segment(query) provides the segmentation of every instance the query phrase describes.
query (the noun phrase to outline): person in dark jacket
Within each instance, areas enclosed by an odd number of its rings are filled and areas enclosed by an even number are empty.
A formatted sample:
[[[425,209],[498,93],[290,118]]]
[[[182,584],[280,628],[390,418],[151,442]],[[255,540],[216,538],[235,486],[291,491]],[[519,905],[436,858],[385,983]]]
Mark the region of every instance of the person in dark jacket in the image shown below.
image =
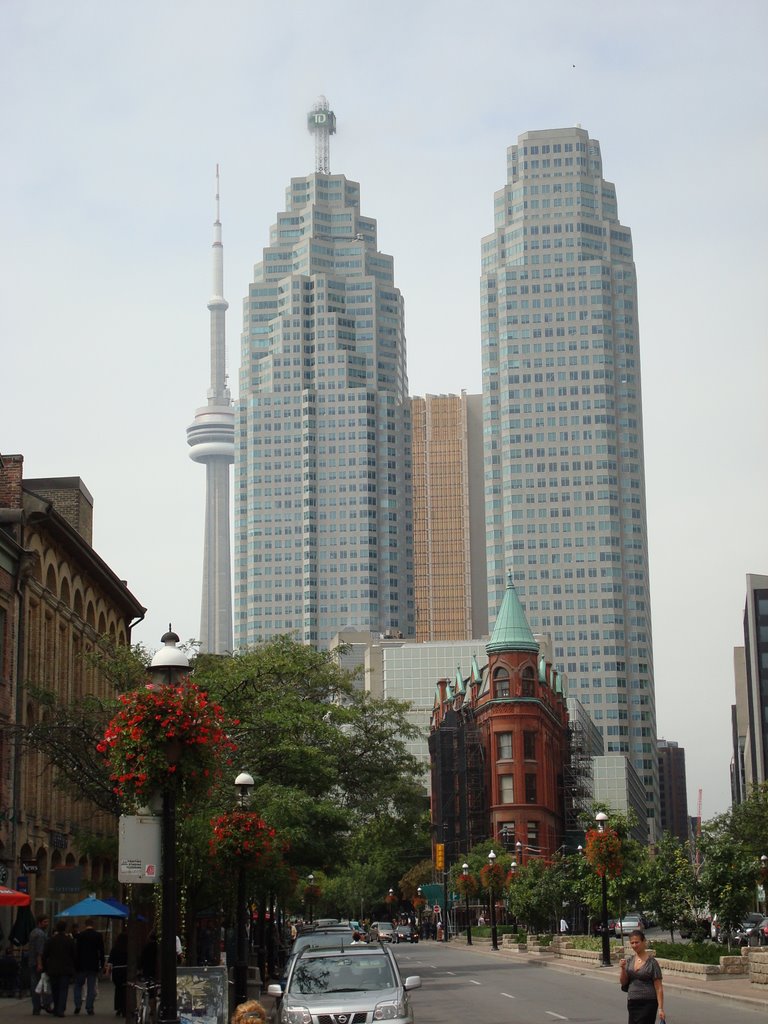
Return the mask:
[[[74,989],[74,1013],[79,1014],[81,1009],[83,986],[86,990],[85,1002],[87,1015],[93,1015],[98,976],[105,968],[105,949],[102,935],[95,929],[93,920],[87,919],[83,930],[78,933],[75,939],[75,961],[76,971]]]
[[[75,963],[75,945],[71,937],[66,934],[66,921],[61,920],[56,923],[53,934],[45,944],[42,957],[43,969],[49,976],[51,987],[51,999],[55,1016],[61,1017],[65,1016],[69,985],[76,972]]]
[[[50,1003],[50,994],[41,994],[36,991],[43,970],[42,959],[43,950],[48,938],[47,930],[49,923],[48,915],[42,914],[37,917],[37,925],[29,935],[28,958],[30,977],[30,987],[33,1015],[40,1015],[42,1008],[49,1009]]]
[[[124,1017],[126,1013],[126,996],[128,949],[128,939],[127,930],[123,929],[117,936],[109,954],[108,963],[112,979],[114,991],[114,1015]]]

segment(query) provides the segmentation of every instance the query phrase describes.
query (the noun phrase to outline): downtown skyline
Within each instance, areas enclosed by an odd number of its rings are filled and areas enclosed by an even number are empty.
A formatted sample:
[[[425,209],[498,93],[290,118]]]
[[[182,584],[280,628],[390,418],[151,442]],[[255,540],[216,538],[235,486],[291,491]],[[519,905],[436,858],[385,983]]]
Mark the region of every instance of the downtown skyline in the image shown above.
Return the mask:
[[[155,649],[170,618],[182,638],[198,635],[205,475],[186,458],[183,431],[199,398],[207,367],[211,176],[220,162],[229,297],[245,295],[254,257],[266,238],[287,179],[313,166],[303,113],[320,90],[331,96],[341,124],[334,142],[334,169],[360,182],[406,301],[409,391],[414,395],[481,390],[478,267],[480,239],[493,229],[492,194],[504,184],[504,151],[523,131],[581,123],[601,142],[633,238],[640,293],[646,462],[658,732],[687,748],[690,810],[701,785],[705,818],[728,802],[729,710],[733,695],[732,648],[741,642],[745,572],[765,573],[768,556],[762,522],[767,489],[760,439],[766,435],[759,390],[768,370],[760,298],[766,265],[759,239],[766,212],[761,180],[766,85],[758,44],[767,14],[759,3],[742,5],[739,20],[705,3],[692,23],[686,4],[665,4],[635,12],[593,8],[591,19],[561,4],[517,22],[529,45],[511,62],[506,39],[487,28],[506,13],[495,3],[475,25],[453,4],[413,12],[405,41],[393,19],[337,3],[334,41],[340,46],[368,28],[373,46],[334,64],[318,41],[328,29],[297,26],[291,44],[301,71],[280,89],[253,90],[254,65],[279,82],[283,12],[267,2],[259,14],[237,2],[215,11],[228,59],[210,61],[210,5],[191,8],[180,37],[174,14],[135,4],[129,21],[106,9],[75,1],[66,11],[10,2],[2,10],[6,94],[14,100],[1,114],[7,145],[3,165],[5,229],[21,257],[8,263],[2,318],[6,373],[16,384],[0,410],[1,450],[22,453],[28,476],[80,475],[95,497],[96,548],[150,610],[134,637]],[[360,71],[394,51],[398,76],[360,86]],[[688,708],[703,696],[713,713],[703,728],[692,724]],[[711,204],[738,164],[738,186],[724,203]],[[230,340],[240,332],[240,310],[229,310]]]

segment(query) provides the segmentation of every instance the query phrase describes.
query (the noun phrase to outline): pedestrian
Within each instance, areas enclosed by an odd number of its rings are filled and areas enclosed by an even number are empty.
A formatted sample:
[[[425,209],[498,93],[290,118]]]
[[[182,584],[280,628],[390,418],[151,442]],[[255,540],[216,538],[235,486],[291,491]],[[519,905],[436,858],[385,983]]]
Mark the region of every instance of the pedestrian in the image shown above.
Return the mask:
[[[71,937],[66,932],[66,920],[59,920],[55,926],[53,935],[46,941],[42,956],[43,969],[50,979],[52,1004],[54,1014],[59,1017],[65,1016],[69,985],[76,972],[75,961],[75,945]]]
[[[478,926],[483,927],[485,924],[485,919],[483,913],[481,912],[478,919]]]
[[[108,969],[111,975],[114,992],[114,1008],[115,1016],[124,1017],[126,1013],[126,996],[128,949],[128,938],[127,931],[124,927],[117,936],[110,951],[108,959]]]
[[[138,966],[141,977],[148,982],[155,982],[157,979],[159,949],[156,932],[152,931],[149,935],[147,941],[140,954]]]
[[[561,917],[560,922],[560,930],[561,934],[565,934],[569,931],[567,920],[563,917]]]
[[[263,1006],[257,1000],[249,1000],[238,1005],[235,1009],[231,1017],[230,1024],[258,1024],[266,1024],[266,1012]]]
[[[39,1016],[42,1008],[51,1013],[50,1002],[50,994],[37,993],[36,989],[40,981],[43,970],[43,950],[48,938],[49,917],[45,914],[40,914],[37,919],[37,925],[31,932],[28,939],[30,986],[32,1005],[32,1013]]]
[[[86,1014],[94,1015],[94,1004],[96,996],[98,976],[105,968],[105,950],[102,934],[95,930],[93,919],[87,919],[83,930],[75,936],[75,963],[76,971],[74,989],[74,1013],[79,1014],[81,1009],[83,989],[85,985],[85,998]]]
[[[657,1012],[661,1021],[665,1021],[664,998],[661,970],[656,960],[648,951],[644,932],[640,929],[635,929],[630,934],[629,941],[633,951],[632,956],[620,959],[620,983],[623,991],[628,992],[628,1024],[655,1024]]]

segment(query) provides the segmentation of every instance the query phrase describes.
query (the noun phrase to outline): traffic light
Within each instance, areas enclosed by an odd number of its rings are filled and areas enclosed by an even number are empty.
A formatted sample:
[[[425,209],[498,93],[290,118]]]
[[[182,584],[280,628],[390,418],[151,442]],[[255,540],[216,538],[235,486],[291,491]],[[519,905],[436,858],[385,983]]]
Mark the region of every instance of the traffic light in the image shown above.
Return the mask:
[[[445,867],[445,849],[444,844],[440,843],[435,845],[435,869],[442,871]]]

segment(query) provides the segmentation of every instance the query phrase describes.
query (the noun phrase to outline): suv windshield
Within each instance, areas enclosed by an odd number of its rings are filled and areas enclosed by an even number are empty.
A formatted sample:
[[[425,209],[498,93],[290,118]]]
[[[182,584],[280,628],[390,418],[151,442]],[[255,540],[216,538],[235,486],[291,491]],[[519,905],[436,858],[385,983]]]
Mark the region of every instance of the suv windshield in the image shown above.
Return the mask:
[[[290,993],[304,995],[340,992],[377,991],[396,988],[396,982],[390,963],[386,956],[380,955],[352,958],[344,955],[323,955],[322,957],[302,959],[297,963],[290,983]]]

